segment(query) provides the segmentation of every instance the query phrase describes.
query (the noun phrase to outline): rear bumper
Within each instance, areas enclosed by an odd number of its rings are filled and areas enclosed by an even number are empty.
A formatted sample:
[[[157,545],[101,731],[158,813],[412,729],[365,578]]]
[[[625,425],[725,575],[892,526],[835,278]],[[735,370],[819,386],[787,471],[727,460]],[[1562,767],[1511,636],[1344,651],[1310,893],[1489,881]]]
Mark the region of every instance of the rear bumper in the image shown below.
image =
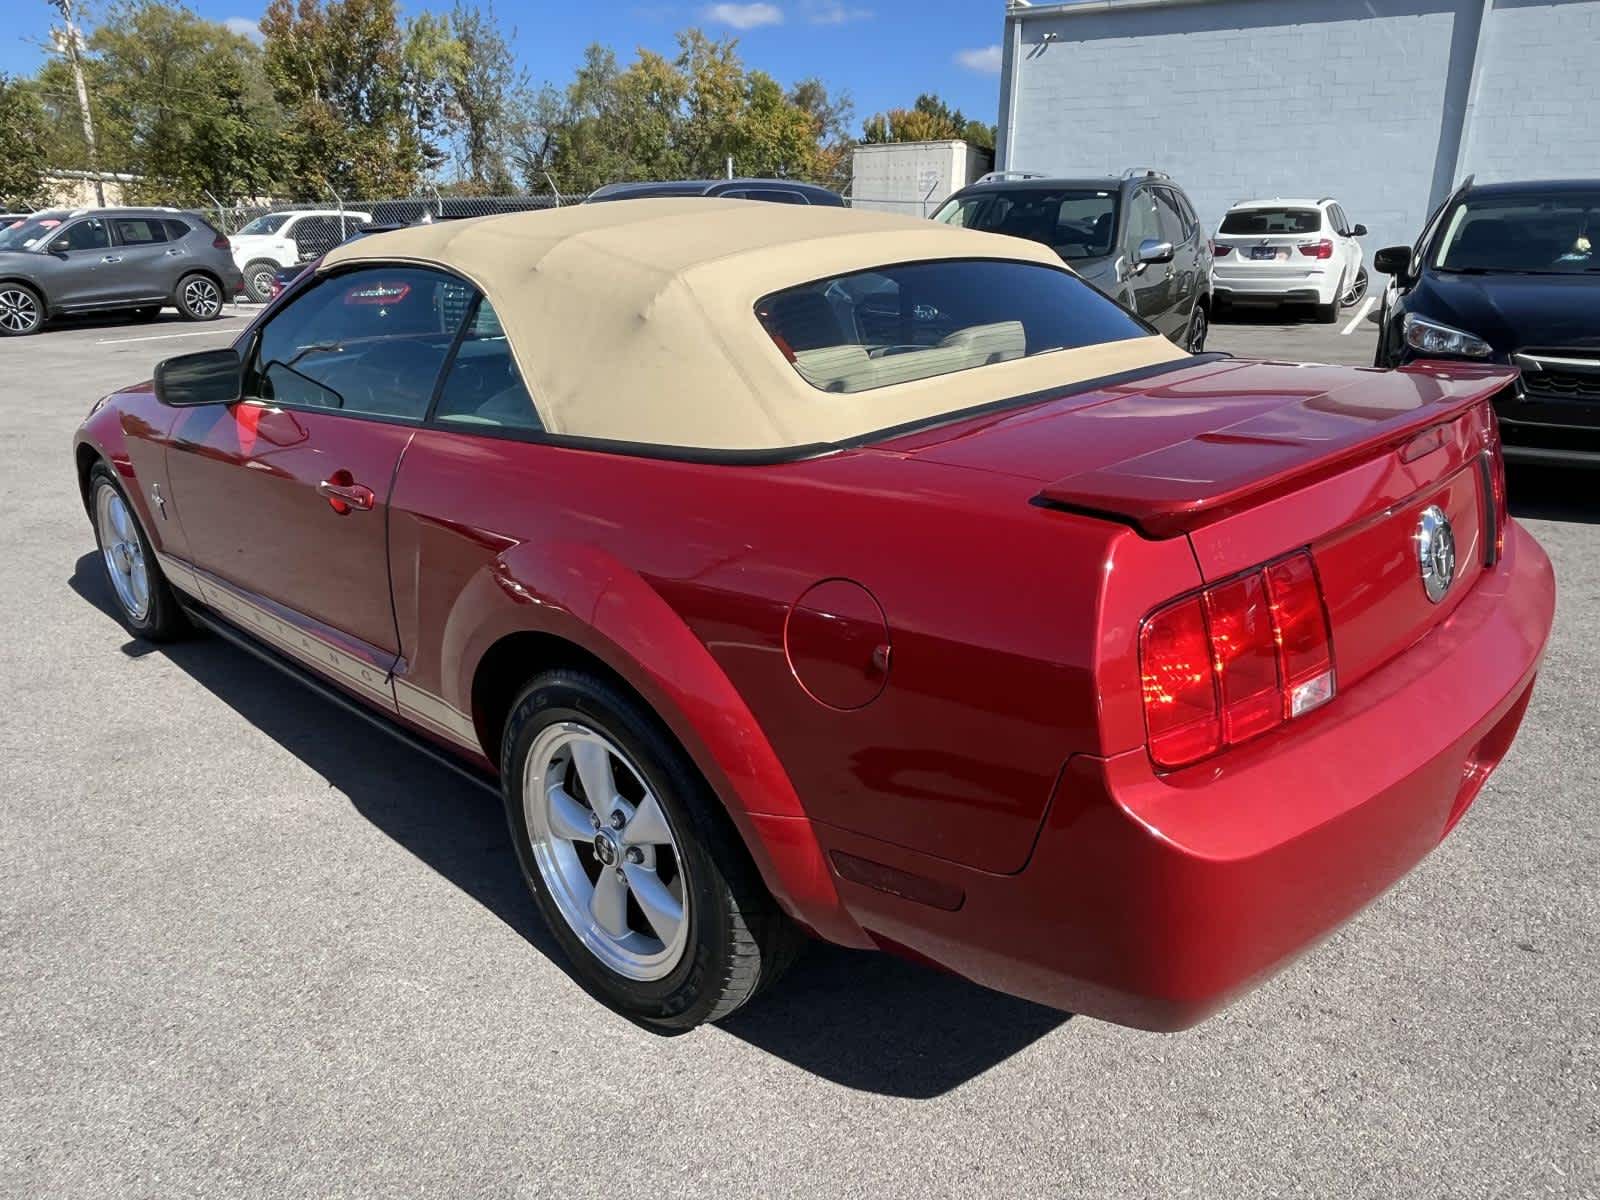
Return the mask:
[[[1302,271],[1286,272],[1280,277],[1243,273],[1235,274],[1224,268],[1218,267],[1213,269],[1213,292],[1219,298],[1231,301],[1285,303],[1328,303],[1334,299],[1338,283],[1337,277],[1328,271]]]
[[[1547,559],[1533,538],[1512,524],[1504,556],[1439,628],[1318,713],[1216,760],[1165,777],[1155,774],[1143,749],[1104,759],[1078,755],[1068,763],[1031,859],[1019,874],[1002,877],[969,870],[828,827],[816,828],[824,846],[959,890],[963,899],[953,912],[840,878],[839,895],[858,924],[881,945],[897,948],[993,987],[1060,1008],[1147,1029],[1176,1030],[1198,1022],[1314,944],[1394,883],[1432,849],[1462,815],[1511,744],[1528,702],[1553,616],[1555,582]]]

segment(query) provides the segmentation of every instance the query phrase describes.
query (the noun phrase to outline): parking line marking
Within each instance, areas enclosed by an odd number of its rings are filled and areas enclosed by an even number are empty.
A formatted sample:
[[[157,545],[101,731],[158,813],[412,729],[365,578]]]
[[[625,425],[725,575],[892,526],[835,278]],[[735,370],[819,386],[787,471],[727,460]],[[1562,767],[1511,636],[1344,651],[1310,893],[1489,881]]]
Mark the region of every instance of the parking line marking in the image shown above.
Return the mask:
[[[1356,327],[1370,312],[1377,298],[1369,295],[1356,314],[1341,331],[1341,336],[1348,336]]]
[[[114,339],[100,339],[95,344],[101,345],[120,344],[200,336],[214,336],[221,333],[230,332],[238,332],[236,327],[229,326],[216,330],[209,330],[159,335],[149,335],[137,337]]]

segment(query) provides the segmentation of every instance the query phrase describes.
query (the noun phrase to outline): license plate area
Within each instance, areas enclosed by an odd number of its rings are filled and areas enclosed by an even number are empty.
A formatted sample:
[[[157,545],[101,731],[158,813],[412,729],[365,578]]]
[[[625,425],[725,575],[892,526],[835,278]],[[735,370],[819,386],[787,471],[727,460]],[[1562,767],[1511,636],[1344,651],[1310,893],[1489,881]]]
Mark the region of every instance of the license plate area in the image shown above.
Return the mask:
[[[1254,261],[1286,261],[1289,256],[1288,248],[1272,247],[1268,246],[1262,247],[1258,246],[1250,249],[1249,258]]]

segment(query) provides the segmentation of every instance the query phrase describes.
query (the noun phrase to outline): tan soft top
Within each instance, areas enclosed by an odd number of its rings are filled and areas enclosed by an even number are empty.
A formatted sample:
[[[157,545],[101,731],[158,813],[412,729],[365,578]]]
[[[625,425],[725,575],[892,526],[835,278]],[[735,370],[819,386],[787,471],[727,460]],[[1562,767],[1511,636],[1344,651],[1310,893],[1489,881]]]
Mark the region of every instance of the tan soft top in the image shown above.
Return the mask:
[[[546,429],[556,434],[713,450],[763,450],[835,442],[1017,395],[1183,358],[1183,352],[1156,335],[1021,358],[949,374],[842,394],[823,391],[806,382],[771,340],[754,314],[755,302],[774,291],[825,277],[894,263],[944,258],[1010,259],[1061,267],[1060,258],[1041,244],[904,217],[843,209],[702,198],[660,198],[594,204],[413,227],[349,242],[326,255],[321,271],[363,262],[412,262],[446,267],[478,285],[493,305]]]

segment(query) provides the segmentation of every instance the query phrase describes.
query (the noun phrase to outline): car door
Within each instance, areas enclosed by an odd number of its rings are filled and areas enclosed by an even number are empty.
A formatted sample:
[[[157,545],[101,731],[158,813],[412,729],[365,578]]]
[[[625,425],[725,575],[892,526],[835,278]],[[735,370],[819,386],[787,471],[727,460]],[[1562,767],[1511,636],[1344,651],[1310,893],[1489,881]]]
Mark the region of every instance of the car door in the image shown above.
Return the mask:
[[[1167,240],[1162,230],[1153,188],[1141,186],[1130,197],[1123,250],[1128,266],[1127,285],[1132,297],[1134,311],[1163,333],[1172,336],[1174,332],[1172,288],[1173,272],[1171,263],[1137,264],[1136,256],[1139,247],[1146,239]]]
[[[1155,195],[1162,239],[1171,242],[1174,248],[1174,257],[1171,264],[1170,283],[1169,334],[1174,337],[1181,336],[1189,326],[1194,300],[1198,292],[1197,274],[1200,266],[1200,250],[1197,224],[1189,219],[1176,195],[1168,188],[1156,187],[1150,189]]]
[[[244,349],[241,400],[231,405],[189,409],[175,427],[167,471],[206,599],[253,633],[368,699],[394,707],[388,676],[400,655],[391,599],[386,526],[390,488],[407,445],[426,414],[439,372],[474,292],[455,277],[420,267],[371,267],[340,273],[310,284],[250,338]]]
[[[340,223],[337,218],[325,216],[306,216],[294,222],[289,236],[296,246],[296,260],[302,262],[311,261],[326,253],[343,240],[340,231]],[[350,229],[356,228],[357,222],[348,219],[346,226]]]
[[[106,222],[99,217],[85,217],[70,223],[51,239],[44,252],[55,261],[46,264],[45,280],[48,292],[47,301],[55,308],[89,307],[103,302],[111,285],[109,268],[120,262],[120,257],[113,251]]]
[[[112,253],[121,259],[120,263],[109,264],[107,299],[136,301],[165,299],[173,294],[179,272],[177,266],[184,253],[169,243],[165,221],[152,217],[119,217],[109,219],[114,247]]]
[[[1341,205],[1333,204],[1331,213],[1341,244],[1347,282],[1347,288],[1354,284],[1364,264],[1364,252],[1360,242],[1353,231],[1353,226]]]

